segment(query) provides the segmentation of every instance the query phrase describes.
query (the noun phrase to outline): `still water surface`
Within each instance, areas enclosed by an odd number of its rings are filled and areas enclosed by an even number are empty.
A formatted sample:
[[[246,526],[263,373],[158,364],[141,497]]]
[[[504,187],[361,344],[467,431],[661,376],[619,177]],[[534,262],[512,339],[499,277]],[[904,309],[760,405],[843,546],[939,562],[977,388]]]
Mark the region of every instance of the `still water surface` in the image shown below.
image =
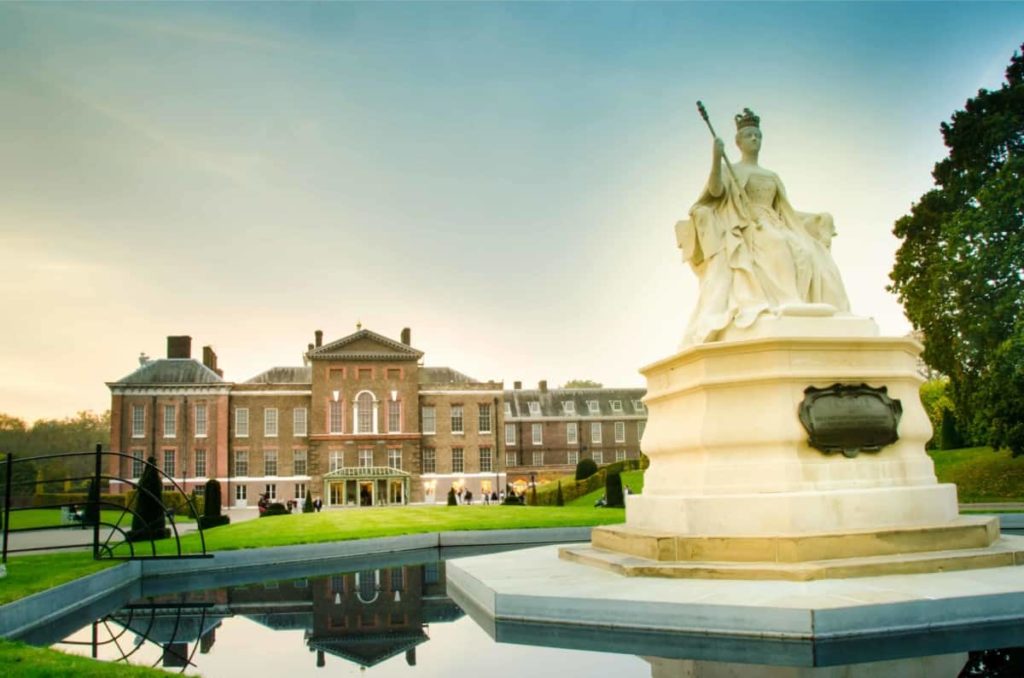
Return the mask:
[[[601,641],[602,633],[591,633],[592,640],[584,643],[571,629],[539,628],[518,635],[517,644],[497,642],[446,595],[444,556],[435,550],[337,562],[335,566],[320,564],[299,576],[291,569],[284,580],[253,572],[222,575],[197,585],[197,579],[165,579],[147,584],[140,598],[119,601],[99,620],[81,619],[66,628],[79,628],[52,645],[58,649],[111,661],[123,661],[209,677],[362,675],[414,678],[423,676],[470,677],[613,676],[617,677],[712,676],[986,676],[990,678],[1024,675],[1017,650],[967,654],[985,647],[983,640],[941,651],[944,656],[894,660],[825,667],[768,666],[778,654],[753,644],[726,650],[705,647],[717,641],[698,638],[700,654],[714,653],[716,661],[685,661],[684,642],[649,638],[636,641],[634,655],[620,633],[614,648]],[[1001,640],[1008,638],[1005,632],[990,637]],[[858,662],[882,659],[863,656]],[[895,657],[913,656],[911,649]]]

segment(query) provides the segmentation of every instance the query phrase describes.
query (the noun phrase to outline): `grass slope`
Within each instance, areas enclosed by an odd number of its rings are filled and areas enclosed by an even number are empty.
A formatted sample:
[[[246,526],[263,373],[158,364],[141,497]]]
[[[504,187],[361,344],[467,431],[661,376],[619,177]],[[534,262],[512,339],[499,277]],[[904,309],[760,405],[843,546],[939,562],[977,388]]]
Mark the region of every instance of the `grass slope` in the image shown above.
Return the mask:
[[[54,676],[73,676],[77,678],[91,678],[96,677],[111,678],[152,678],[158,676],[169,676],[174,674],[158,669],[102,662],[49,649],[35,647],[21,643],[0,639],[0,675],[13,676],[20,678],[50,678]]]
[[[621,475],[624,487],[628,486],[633,493],[637,494],[642,493],[644,482],[643,471],[637,470],[623,472]],[[566,503],[566,507],[594,507],[595,502],[601,498],[605,492],[604,488],[600,488],[594,491]],[[614,511],[618,509],[606,509]],[[621,520],[611,522],[622,522]]]
[[[942,451],[933,451],[929,453],[935,464],[936,473],[940,482],[957,484],[959,501],[966,503],[991,502],[1024,502],[1024,458],[1014,459],[1008,450],[994,451],[989,446]]]

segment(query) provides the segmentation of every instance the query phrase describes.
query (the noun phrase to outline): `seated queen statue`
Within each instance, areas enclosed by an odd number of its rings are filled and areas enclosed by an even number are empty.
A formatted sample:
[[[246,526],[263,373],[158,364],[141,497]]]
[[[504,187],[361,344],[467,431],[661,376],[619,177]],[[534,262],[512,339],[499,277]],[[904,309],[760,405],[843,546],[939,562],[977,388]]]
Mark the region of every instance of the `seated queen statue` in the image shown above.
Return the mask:
[[[831,215],[799,213],[790,204],[779,176],[757,164],[762,140],[759,117],[748,109],[735,117],[737,131],[735,141],[741,153],[741,162],[730,165],[724,154],[722,139],[714,139],[711,171],[704,191],[690,210],[690,219],[677,224],[677,237],[685,257],[699,278],[699,300],[687,327],[683,345],[688,346],[718,340],[728,327],[749,328],[763,314],[824,316],[849,312],[849,303],[838,269],[830,254],[831,240],[835,233]]]

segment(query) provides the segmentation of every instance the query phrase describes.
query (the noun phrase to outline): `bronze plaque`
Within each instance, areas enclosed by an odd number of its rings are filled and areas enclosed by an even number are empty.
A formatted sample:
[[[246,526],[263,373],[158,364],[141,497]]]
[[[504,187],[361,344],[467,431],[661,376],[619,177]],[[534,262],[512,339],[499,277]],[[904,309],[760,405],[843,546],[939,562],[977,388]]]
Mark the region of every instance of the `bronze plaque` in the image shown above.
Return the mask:
[[[873,388],[865,384],[847,385],[837,383],[823,389],[809,387],[804,391],[805,397],[799,408],[799,419],[809,434],[808,445],[826,453],[842,452],[846,457],[853,458],[861,451],[874,452],[898,440],[897,428],[902,414],[902,403],[887,396],[887,387]]]

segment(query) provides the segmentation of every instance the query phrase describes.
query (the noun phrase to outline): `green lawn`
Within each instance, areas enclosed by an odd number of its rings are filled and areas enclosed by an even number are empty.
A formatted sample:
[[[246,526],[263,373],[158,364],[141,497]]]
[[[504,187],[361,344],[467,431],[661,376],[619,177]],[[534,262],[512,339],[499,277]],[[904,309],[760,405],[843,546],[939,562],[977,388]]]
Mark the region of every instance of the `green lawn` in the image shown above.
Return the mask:
[[[15,529],[33,528],[51,526],[63,526],[60,509],[29,509],[12,511],[11,516],[11,526]],[[108,524],[119,524],[123,527],[130,527],[132,515],[126,515],[122,518],[123,511],[117,510],[102,510],[101,515],[101,521]],[[178,523],[187,522],[194,522],[194,519],[176,515],[174,520]],[[70,529],[80,529],[80,524],[65,525]]]
[[[0,675],[15,676],[19,678],[50,678],[54,676],[73,676],[77,678],[91,678],[95,677],[110,678],[150,678],[175,675],[159,669],[127,665],[122,663],[116,664],[96,661],[90,658],[72,655],[50,649],[40,648],[0,638]]]
[[[91,550],[35,555],[11,556],[8,561],[8,575],[0,581],[0,604],[5,604],[17,599],[39,592],[120,563],[111,560],[93,561]]]
[[[929,453],[935,463],[936,473],[940,482],[957,484],[959,501],[966,503],[993,502],[1024,502],[1024,457],[1014,459],[1008,450],[996,452],[987,447],[943,451],[933,451]]]

